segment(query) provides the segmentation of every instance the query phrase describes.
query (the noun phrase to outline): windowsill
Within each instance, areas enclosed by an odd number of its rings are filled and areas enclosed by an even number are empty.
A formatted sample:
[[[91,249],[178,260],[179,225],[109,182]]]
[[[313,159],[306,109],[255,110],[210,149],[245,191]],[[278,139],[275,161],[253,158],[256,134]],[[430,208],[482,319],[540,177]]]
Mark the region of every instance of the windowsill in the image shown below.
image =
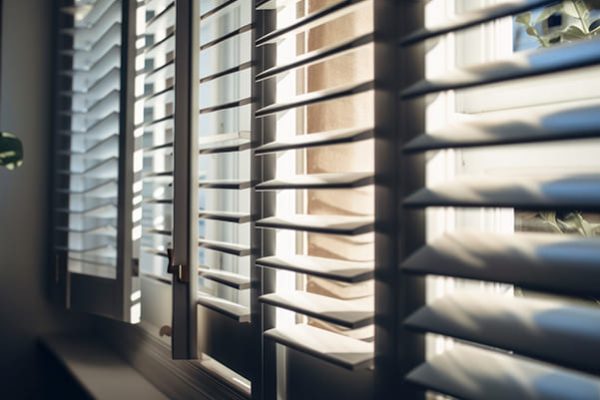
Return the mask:
[[[149,382],[127,362],[120,357],[108,346],[93,338],[63,335],[45,337],[41,339],[42,345],[54,355],[70,374],[93,399],[169,399]]]

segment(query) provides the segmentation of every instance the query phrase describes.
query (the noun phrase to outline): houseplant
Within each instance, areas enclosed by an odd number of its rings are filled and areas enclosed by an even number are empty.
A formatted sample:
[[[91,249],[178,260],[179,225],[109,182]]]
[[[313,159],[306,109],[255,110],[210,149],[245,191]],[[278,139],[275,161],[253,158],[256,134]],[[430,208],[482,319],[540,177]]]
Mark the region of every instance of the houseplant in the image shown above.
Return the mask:
[[[3,166],[10,170],[14,169],[22,165],[23,161],[23,149],[21,141],[14,135],[10,133],[6,132],[0,132],[0,166]]]
[[[564,43],[586,39],[591,39],[600,35],[600,0],[565,0],[557,4],[545,7],[538,13],[529,12],[518,15],[514,20],[523,25],[527,34],[536,39],[540,47],[549,47],[558,43]]]

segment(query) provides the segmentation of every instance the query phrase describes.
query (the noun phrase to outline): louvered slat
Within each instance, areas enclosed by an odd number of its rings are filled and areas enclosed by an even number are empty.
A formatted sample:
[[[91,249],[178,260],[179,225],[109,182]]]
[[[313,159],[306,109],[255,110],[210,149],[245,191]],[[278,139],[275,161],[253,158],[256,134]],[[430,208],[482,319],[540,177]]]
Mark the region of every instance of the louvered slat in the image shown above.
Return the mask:
[[[146,247],[142,247],[142,250],[147,253],[165,258],[168,258],[169,256],[167,252],[167,251],[159,249],[150,248]]]
[[[405,205],[409,207],[432,207],[437,206],[460,207],[511,207],[526,209],[568,209],[597,210],[600,203],[600,175],[592,174],[564,176],[556,178],[495,178],[465,178],[419,190],[405,200]]]
[[[69,213],[75,215],[85,216],[99,218],[111,218],[116,216],[116,205],[112,204],[107,204],[98,206],[83,210],[72,210],[59,208],[56,212],[63,213]]]
[[[172,151],[173,149],[173,142],[168,142],[152,146],[147,148],[143,149],[144,155],[149,155],[152,153],[163,150],[168,150]]]
[[[235,273],[220,270],[205,268],[199,268],[198,271],[199,275],[204,278],[233,288],[238,290],[242,290],[249,289],[251,283],[249,278],[243,275]]]
[[[165,7],[159,10],[155,13],[153,17],[146,21],[146,29],[150,28],[153,25],[159,20],[169,13],[173,11],[175,6],[175,1],[168,3]]]
[[[219,104],[217,105],[205,107],[200,109],[200,114],[207,114],[225,110],[229,109],[238,108],[247,105],[251,104],[254,100],[251,98],[244,98],[242,99],[233,101]]]
[[[168,229],[154,228],[148,228],[144,230],[145,233],[150,234],[160,235],[167,236],[172,236],[172,231]]]
[[[99,47],[100,49],[103,44],[105,45],[114,42],[114,38],[110,36],[114,36],[119,35],[121,31],[121,27],[120,23],[115,23],[109,26],[106,30],[102,32],[95,38],[93,42],[91,40],[85,44],[88,45],[78,47],[74,46],[73,50],[76,52],[88,52],[92,53],[97,52]]]
[[[349,96],[371,90],[374,88],[374,83],[370,81],[343,85],[329,89],[302,94],[264,107],[256,111],[256,116],[261,118],[294,108],[301,107]]]
[[[202,20],[206,19],[211,16],[237,2],[239,0],[224,0],[219,4],[204,12],[200,15],[200,20]]]
[[[172,199],[162,198],[150,198],[144,200],[144,203],[149,204],[159,204],[164,205],[173,204],[173,200]]]
[[[107,178],[112,177],[115,173],[115,168],[110,168],[115,166],[114,164],[118,161],[118,157],[113,157],[103,160],[89,167],[82,171],[66,171],[64,172],[73,176],[86,175],[95,172],[93,176],[95,178]]]
[[[261,296],[259,299],[262,303],[286,309],[341,326],[352,329],[363,327],[373,323],[374,313],[372,306],[365,302],[359,303],[355,301],[350,302],[329,297],[302,291],[297,291],[288,293],[274,293]]]
[[[256,228],[296,230],[318,233],[346,235],[357,235],[372,232],[374,225],[372,217],[354,216],[316,215],[296,215],[287,217],[270,217],[262,219],[256,222]]]
[[[270,256],[257,259],[255,264],[260,267],[291,271],[333,280],[350,283],[362,282],[373,278],[374,274],[374,267],[373,263],[363,262],[355,262],[310,256],[292,256],[286,257]]]
[[[111,198],[116,197],[116,192],[118,188],[118,182],[113,179],[106,181],[88,188],[79,190],[61,189],[57,189],[57,192],[73,196],[88,196],[94,198]]]
[[[600,137],[600,105],[548,107],[539,111],[535,110],[519,110],[515,112],[506,111],[500,116],[479,118],[473,121],[452,124],[430,133],[422,134],[411,141],[403,148],[407,152],[418,152],[436,149],[499,145],[505,144],[588,138]]]
[[[350,338],[333,333],[307,325],[302,324],[284,328],[271,329],[264,332],[265,337],[291,348],[314,356],[318,358],[347,369],[353,370],[368,367],[372,364],[374,355],[373,348],[373,344]]]
[[[118,143],[116,143],[118,138],[118,134],[111,134],[105,138],[98,141],[84,150],[75,152],[71,152],[72,155],[84,155],[93,156],[93,158],[107,158],[114,153],[117,147]]]
[[[200,84],[211,82],[209,81],[215,80],[222,77],[249,69],[253,66],[252,62],[247,62],[225,69],[215,72],[209,75],[202,76],[200,80]]]
[[[114,252],[115,250],[114,246],[108,245],[99,245],[101,246],[97,246],[85,248],[76,249],[78,248],[67,248],[59,247],[59,249],[67,251],[71,253],[77,253],[82,254],[91,253]]]
[[[594,307],[571,305],[556,301],[517,298],[481,292],[449,295],[441,298],[415,312],[404,322],[407,326],[422,331],[436,333],[507,350],[593,373],[600,371],[600,367],[596,361],[600,353],[600,311]]]
[[[517,233],[510,235],[468,232],[462,232],[445,235],[420,249],[401,264],[404,270],[412,273],[442,275],[487,281],[508,283],[527,288],[569,295],[586,296],[600,296],[600,289],[596,283],[600,278],[600,240],[592,238],[583,238],[550,234],[527,234]]]
[[[84,235],[84,234],[103,235],[109,235],[113,236],[116,235],[116,230],[115,226],[111,225],[102,225],[104,226],[99,226],[86,229],[74,229],[66,227],[57,227],[56,229],[60,231],[68,232],[68,233]]]
[[[158,47],[162,45],[163,45],[170,40],[174,42],[175,34],[174,32],[169,32],[168,34],[159,40],[153,43],[148,45],[144,48],[142,50],[145,54],[154,50]]]
[[[201,210],[199,213],[199,217],[205,219],[215,220],[227,222],[240,223],[238,224],[246,223],[251,221],[251,215],[247,213],[234,212],[222,211],[215,211]]]
[[[238,138],[234,139],[226,139],[221,141],[203,144],[200,145],[199,150],[199,154],[214,154],[232,152],[241,151],[250,149],[251,145],[250,140],[243,138]]]
[[[250,255],[251,251],[250,247],[243,245],[238,244],[219,241],[203,239],[199,239],[198,242],[199,247],[234,255],[241,257]]]
[[[198,183],[199,188],[216,189],[235,189],[239,190],[251,188],[253,182],[241,180],[227,179],[223,180],[203,180]]]
[[[240,305],[236,303],[203,293],[198,293],[198,297],[197,300],[198,304],[228,317],[232,318],[241,323],[250,323],[250,310],[246,307]]]
[[[484,397],[491,400],[514,399],[532,400],[545,399],[576,398],[580,400],[589,400],[596,399],[600,390],[600,380],[593,376],[530,361],[510,354],[468,347],[460,347],[437,356],[410,372],[407,376],[408,381],[419,386],[458,398],[469,400],[478,400]]]
[[[517,14],[542,6],[559,3],[561,0],[505,0],[497,4],[493,4],[487,7],[463,13],[452,19],[443,20],[434,25],[430,26],[424,27],[408,35],[401,40],[402,45],[408,45],[430,38],[474,26],[500,18]]]
[[[249,31],[252,29],[252,24],[248,24],[241,27],[237,29],[231,31],[208,42],[204,43],[200,46],[200,50],[203,51],[208,49],[233,37]]]
[[[279,139],[276,141],[262,145],[255,149],[255,155],[263,155],[283,151],[323,146],[338,144],[349,143],[369,139],[373,137],[373,128],[357,128],[307,134],[305,135],[297,135]]]
[[[361,187],[373,184],[374,178],[372,173],[329,173],[306,175],[297,176],[286,178],[279,178],[267,181],[256,185],[255,189],[261,191],[272,190],[297,189],[345,189]]]
[[[295,58],[291,61],[283,64],[279,64],[264,71],[256,75],[256,81],[261,81],[272,78],[297,68],[304,67],[328,60],[334,57],[348,53],[356,49],[373,41],[373,34],[369,33],[355,38],[351,38],[340,42],[333,45],[321,48],[304,54]]]
[[[402,91],[402,97],[408,99],[418,96],[448,90],[454,90],[546,74],[594,65],[600,63],[600,39],[591,39],[554,47],[515,54],[509,59],[465,68],[453,71],[439,77],[428,79],[418,82]]]
[[[285,35],[290,35],[302,30],[308,30],[316,25],[321,24],[333,19],[338,18],[355,10],[357,5],[361,5],[365,0],[341,0],[337,2],[322,8],[318,11],[297,19],[293,23],[278,29],[276,29],[261,37],[256,40],[256,45],[260,46],[273,43]]]
[[[144,175],[144,179],[172,179],[173,173],[172,171],[164,171],[160,172],[155,172],[147,173]]]
[[[289,4],[291,0],[261,0],[256,2],[256,8],[259,10],[272,10],[282,6],[285,4]]]

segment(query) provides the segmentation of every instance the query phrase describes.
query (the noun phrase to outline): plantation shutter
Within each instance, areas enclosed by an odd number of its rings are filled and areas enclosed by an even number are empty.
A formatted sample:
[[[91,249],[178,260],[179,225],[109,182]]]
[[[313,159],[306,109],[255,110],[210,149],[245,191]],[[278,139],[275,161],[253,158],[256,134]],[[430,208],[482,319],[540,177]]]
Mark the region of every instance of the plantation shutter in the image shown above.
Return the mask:
[[[196,34],[198,45],[194,46],[192,55],[196,62],[197,78],[190,83],[199,92],[196,110],[197,126],[191,135],[196,144],[196,151],[192,154],[197,164],[193,189],[198,195],[190,221],[199,230],[192,248],[197,261],[194,267],[195,278],[198,282],[196,302],[198,321],[198,356],[205,362],[216,362],[221,365],[221,376],[236,389],[246,394],[250,393],[251,387],[260,375],[258,343],[254,341],[254,333],[261,322],[257,308],[252,306],[252,297],[258,285],[252,285],[253,255],[251,239],[252,213],[251,187],[253,170],[250,159],[253,98],[252,76],[253,72],[252,51],[253,26],[252,0],[209,1],[202,0],[196,15],[199,30]]]
[[[199,149],[198,155],[200,168],[198,182],[200,201],[198,217],[202,231],[198,243],[202,258],[219,260],[223,268],[217,268],[210,265],[199,265],[198,274],[204,279],[241,291],[250,288],[249,271],[234,271],[242,258],[248,261],[251,254],[248,229],[251,218],[249,209],[251,180],[249,170],[251,86],[250,75],[252,71],[250,38],[252,33],[251,1],[236,1],[201,2],[200,28],[199,67],[199,85],[200,97],[199,112],[200,127],[197,134]],[[227,316],[241,323],[250,323],[250,307],[206,293],[200,293],[198,301],[200,305]],[[240,229],[247,230],[245,244],[232,233]],[[231,263],[228,269],[227,260]],[[233,196],[241,197],[234,200]]]
[[[557,228],[537,233],[540,225],[549,226],[543,221],[515,233],[494,233],[459,230],[441,235],[411,255],[402,265],[404,273],[508,284],[515,289],[515,296],[461,292],[444,295],[419,309],[404,322],[409,329],[458,339],[459,345],[431,358],[408,374],[406,380],[428,390],[464,399],[597,398],[600,388],[597,359],[600,354],[600,310],[597,305],[600,258],[600,241],[593,228],[600,201],[600,176],[596,165],[558,154],[554,161],[562,170],[517,170],[506,166],[487,175],[456,177],[439,184],[430,184],[405,199],[404,206],[413,209],[440,207],[489,210],[501,207],[509,209],[517,217],[524,214],[580,216],[583,220],[581,230],[563,234],[558,233],[565,222],[559,218]],[[600,90],[592,78],[588,78],[589,85],[596,85],[592,92],[581,100],[543,103],[534,107],[507,107],[493,113],[473,116],[421,133],[405,146],[406,155],[437,151],[486,151],[487,157],[492,158],[504,149],[535,159],[548,146],[563,146],[566,152],[571,148],[598,146]],[[564,90],[571,95],[578,76],[594,76],[600,62],[600,37],[591,35],[584,39],[516,53],[511,58],[462,68],[415,83],[401,93],[405,102],[413,101],[426,94],[443,95],[444,91],[480,90],[490,87],[491,92],[501,97],[504,85],[519,84],[524,97],[528,85],[552,98],[553,86],[563,79],[570,79]],[[439,39],[448,34],[460,35],[464,28],[479,27],[486,22],[561,3],[554,1],[523,1],[502,2],[417,31],[401,40],[406,45],[420,44],[427,38]],[[536,80],[518,81],[523,78]]]
[[[100,0],[92,3],[80,1],[63,3],[59,10],[57,74],[54,163],[55,167],[54,220],[55,291],[68,308],[95,313],[127,321],[136,321],[139,317],[139,304],[131,296],[137,290],[136,267],[133,257],[134,241],[132,231],[133,134],[130,128],[133,94],[130,83],[132,76],[132,27],[129,23],[130,3],[126,1]]]
[[[165,0],[150,0],[141,5],[144,45],[141,51],[144,59],[143,64],[144,93],[140,99],[143,109],[143,122],[138,127],[139,134],[143,139],[144,174],[143,196],[144,200],[142,246],[145,290],[161,301],[159,305],[155,300],[150,308],[152,313],[144,313],[144,322],[149,323],[151,329],[158,328],[160,336],[170,336],[173,359],[192,359],[197,357],[195,330],[195,281],[190,279],[194,256],[190,246],[195,231],[189,220],[195,197],[190,187],[194,175],[193,144],[190,139],[195,120],[192,109],[196,93],[191,87],[194,71],[192,53],[194,21],[191,14],[196,8],[195,2],[189,1],[177,2]]]
[[[368,1],[292,2],[270,0],[257,2],[256,10],[263,22],[256,45],[263,55],[261,68],[255,78],[263,96],[256,114],[260,144],[253,152],[262,167],[260,180],[255,187],[263,202],[262,213],[256,223],[257,233],[263,240],[262,252],[255,264],[263,270],[265,292],[260,298],[265,314],[264,336],[267,340],[324,361],[326,365],[365,371],[373,362],[373,328],[374,314],[372,281],[374,274],[373,241],[374,219],[372,186],[374,182],[372,139],[374,135],[373,108],[373,3]],[[304,373],[289,377],[289,390],[316,399],[328,392],[297,383],[311,375],[305,367]],[[296,323],[279,325],[276,316],[283,311],[294,312]],[[291,273],[295,288],[278,288],[276,280]],[[295,199],[295,210],[285,206],[287,199]],[[287,157],[293,159],[291,168],[280,163]],[[330,374],[321,370],[317,361],[314,368],[315,374]],[[339,378],[335,370],[330,375],[333,380]],[[295,83],[286,83],[291,77],[295,78]]]

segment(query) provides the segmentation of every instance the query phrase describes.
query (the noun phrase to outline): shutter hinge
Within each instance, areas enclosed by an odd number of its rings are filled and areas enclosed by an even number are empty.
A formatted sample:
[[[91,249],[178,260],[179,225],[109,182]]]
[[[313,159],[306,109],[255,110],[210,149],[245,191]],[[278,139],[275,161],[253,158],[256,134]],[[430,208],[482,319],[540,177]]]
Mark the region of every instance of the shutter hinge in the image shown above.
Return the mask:
[[[168,265],[167,272],[176,276],[177,280],[181,283],[185,283],[189,282],[189,275],[187,269],[181,264],[175,264],[173,261],[173,251],[172,247],[167,249],[168,261]]]

